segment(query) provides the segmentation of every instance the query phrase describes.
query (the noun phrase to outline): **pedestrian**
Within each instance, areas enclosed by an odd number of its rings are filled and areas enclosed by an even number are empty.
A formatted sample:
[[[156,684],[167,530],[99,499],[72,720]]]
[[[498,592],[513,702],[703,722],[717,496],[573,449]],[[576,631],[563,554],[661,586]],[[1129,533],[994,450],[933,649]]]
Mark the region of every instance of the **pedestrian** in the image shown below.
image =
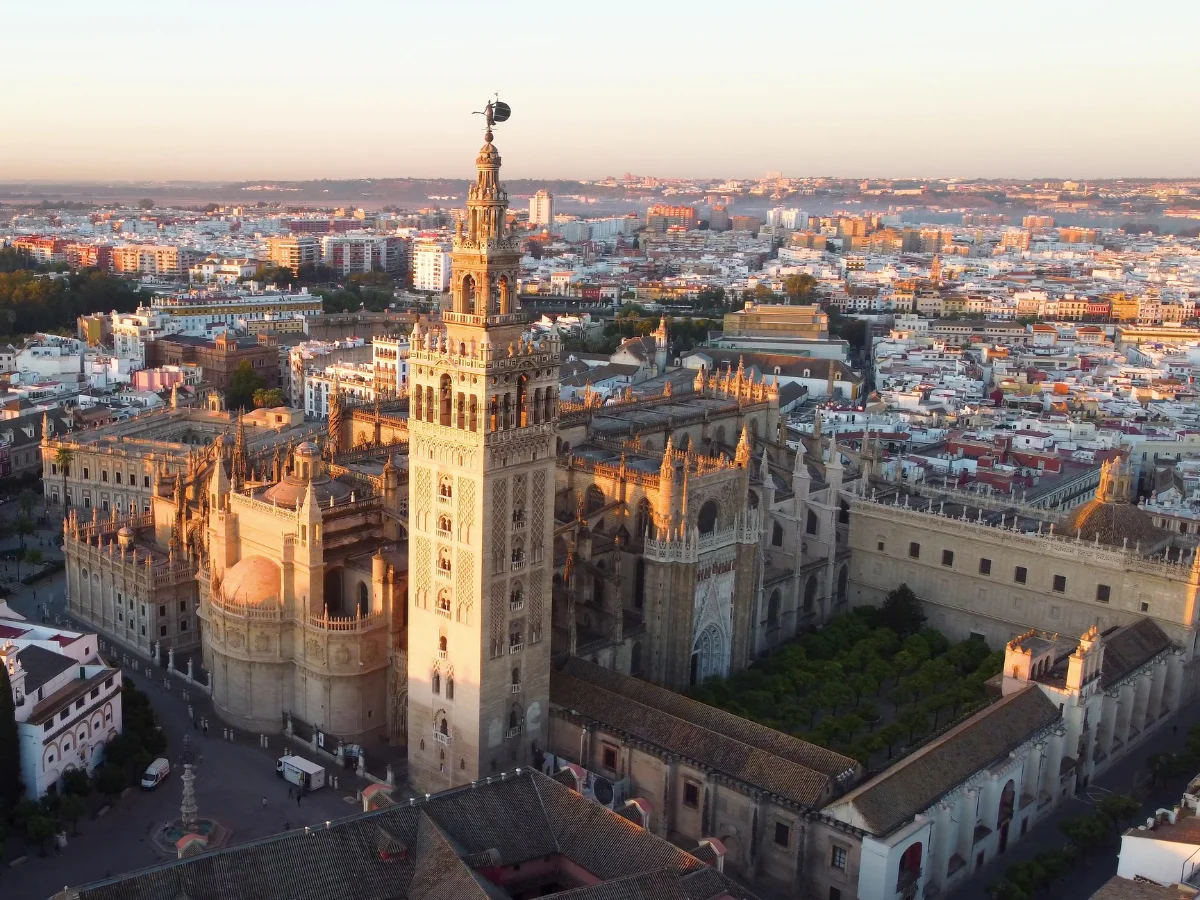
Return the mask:
[[[205,720],[203,724],[203,731],[205,736],[207,736],[208,730],[208,724],[206,720]]]
[[[301,802],[302,793],[298,790],[296,793],[296,802],[298,807],[300,806]]]
[[[265,809],[267,805],[267,798],[263,795],[262,802],[262,808]]]

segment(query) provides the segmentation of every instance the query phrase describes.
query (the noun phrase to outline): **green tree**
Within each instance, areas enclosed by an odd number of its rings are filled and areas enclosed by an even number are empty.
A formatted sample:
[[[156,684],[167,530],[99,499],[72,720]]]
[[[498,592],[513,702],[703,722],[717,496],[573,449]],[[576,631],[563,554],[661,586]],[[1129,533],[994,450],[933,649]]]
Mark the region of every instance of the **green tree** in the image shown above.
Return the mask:
[[[784,291],[790,303],[810,303],[815,294],[818,281],[811,275],[807,273],[788,275],[784,280]]]
[[[43,552],[38,548],[31,548],[25,551],[24,557],[25,561],[32,569],[36,569],[43,561]]]
[[[1125,794],[1109,794],[1100,799],[1096,804],[1096,812],[1118,829],[1137,816],[1141,808],[1139,802],[1132,796]]]
[[[0,665],[0,807],[12,810],[16,808],[22,792],[22,786],[20,780],[20,754],[12,687],[6,665]]]
[[[903,583],[887,594],[878,614],[880,624],[891,629],[903,637],[919,632],[924,625],[926,619],[920,600],[906,584]]]
[[[18,499],[18,504],[20,509],[25,516],[31,517],[32,515],[36,500],[34,493],[27,489],[20,491]]]
[[[99,792],[107,797],[110,802],[130,784],[130,780],[122,769],[116,765],[110,764],[106,762],[95,771],[94,778],[96,788]]]
[[[877,735],[887,750],[887,757],[889,760],[893,758],[895,745],[898,744],[904,740],[905,732],[904,728],[896,722],[885,726],[878,731]]]
[[[25,823],[26,835],[30,843],[38,847],[40,856],[46,856],[45,842],[55,835],[55,823],[47,816],[39,814],[33,816]]]
[[[68,794],[86,797],[92,792],[93,786],[90,778],[86,770],[79,768],[68,770],[62,777],[64,794]]]
[[[298,281],[298,277],[287,267],[279,266],[261,265],[253,275],[241,280],[254,280],[265,284],[290,285]]]
[[[285,405],[285,401],[283,391],[277,387],[272,389],[260,389],[255,391],[253,395],[253,405],[257,408],[273,408]]]
[[[149,198],[145,198],[137,200],[137,208],[144,210],[150,210],[154,208],[155,204],[153,200]]]
[[[35,530],[33,520],[27,515],[22,514],[17,516],[14,525],[14,530],[20,538],[20,546],[23,551],[25,548],[25,538],[34,534]]]
[[[66,509],[67,505],[66,483],[70,467],[74,459],[74,454],[72,450],[65,446],[61,446],[55,451],[54,462],[62,478],[62,499],[64,510]]]
[[[855,702],[853,691],[845,684],[838,682],[828,682],[821,686],[818,697],[821,706],[836,715],[839,709]]]
[[[86,805],[82,797],[75,794],[67,794],[62,799],[59,814],[64,822],[70,823],[72,830],[72,834],[78,835],[77,824],[78,819],[86,813]]]
[[[243,360],[236,368],[230,378],[229,386],[226,392],[226,403],[228,408],[232,410],[248,408],[252,406],[255,392],[266,387],[265,379],[253,368],[247,360]]]
[[[897,719],[897,724],[901,726],[906,732],[910,741],[923,734],[929,730],[929,721],[926,712],[918,707],[910,707],[902,712]]]

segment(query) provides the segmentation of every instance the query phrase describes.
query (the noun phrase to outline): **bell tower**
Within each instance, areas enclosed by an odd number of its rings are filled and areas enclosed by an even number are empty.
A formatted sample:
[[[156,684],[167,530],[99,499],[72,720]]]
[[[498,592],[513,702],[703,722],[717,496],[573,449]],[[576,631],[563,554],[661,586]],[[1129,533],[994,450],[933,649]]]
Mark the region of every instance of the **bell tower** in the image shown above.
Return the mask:
[[[516,300],[520,245],[506,221],[507,193],[499,181],[500,156],[493,142],[493,125],[508,119],[509,106],[498,101],[487,104],[485,140],[476,161],[477,179],[469,189],[466,220],[459,223],[452,246],[451,307],[430,330],[413,329],[410,356],[408,727],[409,780],[418,792],[435,792],[533,761],[536,752],[547,745],[549,680],[554,463],[560,346],[556,334],[534,339]]]

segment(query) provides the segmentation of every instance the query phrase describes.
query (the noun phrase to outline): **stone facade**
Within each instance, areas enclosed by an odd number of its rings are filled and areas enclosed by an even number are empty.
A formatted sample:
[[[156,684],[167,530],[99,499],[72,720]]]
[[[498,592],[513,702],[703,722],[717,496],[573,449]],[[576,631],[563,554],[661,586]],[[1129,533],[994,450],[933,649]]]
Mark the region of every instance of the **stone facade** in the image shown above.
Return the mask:
[[[452,257],[452,310],[443,314],[441,330],[414,328],[409,355],[409,493],[410,561],[408,671],[409,779],[417,791],[435,791],[474,781],[515,765],[528,764],[546,744],[551,643],[549,638],[553,485],[560,344],[555,333],[536,341],[525,333],[515,294],[521,245],[504,219],[508,196],[498,181],[500,158],[489,133],[477,160],[477,178],[469,192],[467,219],[459,224]]]

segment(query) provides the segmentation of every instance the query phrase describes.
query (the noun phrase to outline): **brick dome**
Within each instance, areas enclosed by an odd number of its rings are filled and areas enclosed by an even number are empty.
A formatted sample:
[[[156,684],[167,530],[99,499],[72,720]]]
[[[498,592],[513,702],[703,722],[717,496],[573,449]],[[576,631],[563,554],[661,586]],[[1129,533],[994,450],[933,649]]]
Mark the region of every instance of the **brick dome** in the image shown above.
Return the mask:
[[[254,606],[278,604],[280,595],[281,569],[275,563],[265,557],[256,555],[244,558],[226,571],[222,583],[222,593],[227,601]]]

